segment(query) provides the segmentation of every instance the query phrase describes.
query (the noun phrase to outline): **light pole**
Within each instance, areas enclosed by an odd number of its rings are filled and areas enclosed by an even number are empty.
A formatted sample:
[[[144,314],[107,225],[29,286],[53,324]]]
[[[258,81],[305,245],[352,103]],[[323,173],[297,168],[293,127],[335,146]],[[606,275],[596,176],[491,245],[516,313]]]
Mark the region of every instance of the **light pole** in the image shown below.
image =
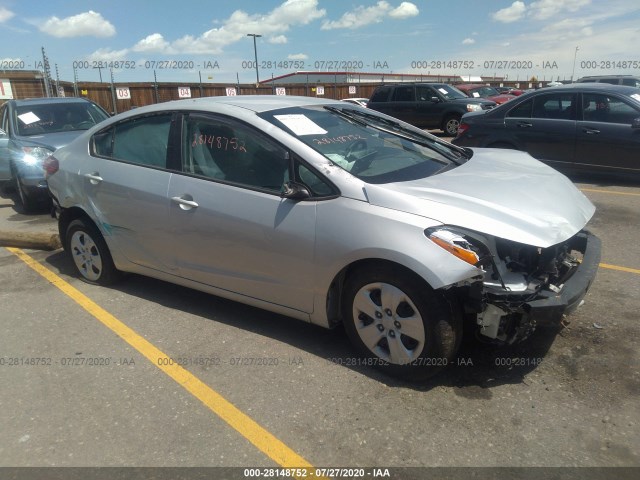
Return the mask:
[[[247,34],[247,36],[249,36],[253,37],[254,51],[255,62],[256,78],[256,88],[258,88],[259,84],[258,62],[257,55],[256,37],[260,37],[263,35],[255,34]]]
[[[573,83],[574,79],[575,68],[577,53],[579,49],[579,46],[576,46],[574,54],[573,68],[572,73],[571,79],[571,83]]]

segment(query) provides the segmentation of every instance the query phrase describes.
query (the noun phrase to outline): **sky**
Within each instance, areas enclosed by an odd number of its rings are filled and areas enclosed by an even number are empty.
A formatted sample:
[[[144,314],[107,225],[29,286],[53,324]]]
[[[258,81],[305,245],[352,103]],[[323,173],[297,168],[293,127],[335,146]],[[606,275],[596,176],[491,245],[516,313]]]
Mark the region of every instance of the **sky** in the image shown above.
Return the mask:
[[[371,0],[190,0],[186,3],[162,0],[0,0],[0,78],[3,69],[42,70],[42,46],[48,58],[53,79],[74,81],[74,69],[78,81],[109,81],[111,65],[115,82],[146,82],[157,81],[236,83],[253,83],[256,79],[254,56],[257,51],[260,81],[299,70],[316,71],[344,71],[485,76],[499,75],[509,80],[552,80],[611,73],[640,75],[640,0]]]

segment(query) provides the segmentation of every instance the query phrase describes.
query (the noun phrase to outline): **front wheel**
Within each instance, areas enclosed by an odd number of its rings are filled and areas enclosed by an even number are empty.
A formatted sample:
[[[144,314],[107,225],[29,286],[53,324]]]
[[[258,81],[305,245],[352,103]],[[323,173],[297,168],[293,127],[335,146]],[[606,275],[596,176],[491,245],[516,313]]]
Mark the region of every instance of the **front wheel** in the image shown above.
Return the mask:
[[[461,117],[456,115],[450,115],[445,118],[442,129],[447,135],[456,137],[458,129],[460,123]]]
[[[70,255],[78,272],[83,280],[88,283],[98,285],[110,285],[119,279],[121,274],[115,267],[109,250],[100,232],[90,221],[83,219],[76,219],[70,223],[65,236],[65,249]]]
[[[361,269],[347,280],[343,305],[343,316],[346,332],[355,346],[369,360],[368,364],[375,365],[390,375],[413,381],[420,381],[430,377],[445,367],[456,356],[462,333],[461,316],[447,300],[414,274],[396,266],[378,266]]]

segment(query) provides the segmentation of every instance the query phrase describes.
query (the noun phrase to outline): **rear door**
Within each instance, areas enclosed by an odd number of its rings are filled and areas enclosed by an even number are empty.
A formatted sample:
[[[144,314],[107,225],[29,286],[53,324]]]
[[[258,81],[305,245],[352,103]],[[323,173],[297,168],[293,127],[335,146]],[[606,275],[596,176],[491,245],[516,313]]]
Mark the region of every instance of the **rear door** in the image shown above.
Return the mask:
[[[514,139],[520,149],[529,153],[535,158],[553,164],[572,164],[575,155],[577,94],[569,92],[544,92],[516,105],[507,114],[505,118],[505,125],[510,137]]]
[[[583,118],[578,122],[575,166],[590,168],[604,168],[640,170],[640,129],[632,129],[631,125],[633,120],[640,117],[640,109],[629,100],[621,96],[604,93],[582,93]]]
[[[167,159],[174,154],[169,142],[171,127],[176,124],[171,114],[158,114],[129,119],[96,133],[91,140],[91,152],[81,164],[79,174],[83,177],[85,194],[101,229],[111,248],[133,263],[158,270],[170,272],[173,252],[172,238],[167,229],[168,209],[167,191],[171,174],[167,169]]]
[[[316,208],[314,200],[295,201],[282,198],[280,194],[283,184],[290,176],[289,152],[262,133],[249,126],[224,117],[201,114],[192,114],[185,119],[183,131],[182,172],[171,176],[168,196],[170,203],[169,223],[175,240],[175,260],[179,275],[201,283],[305,312],[312,312]]]

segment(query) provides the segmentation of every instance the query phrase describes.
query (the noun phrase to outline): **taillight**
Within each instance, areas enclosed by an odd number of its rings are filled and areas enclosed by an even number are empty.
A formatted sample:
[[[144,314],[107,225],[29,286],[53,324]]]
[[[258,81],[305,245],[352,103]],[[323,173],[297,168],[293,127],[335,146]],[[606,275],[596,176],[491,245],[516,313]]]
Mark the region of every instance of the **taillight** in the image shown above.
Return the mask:
[[[51,156],[47,157],[43,163],[43,167],[46,173],[46,177],[50,176],[56,173],[59,169],[59,162],[52,154]]]
[[[461,136],[463,134],[470,128],[468,124],[462,123],[460,123],[457,130],[457,137]]]

